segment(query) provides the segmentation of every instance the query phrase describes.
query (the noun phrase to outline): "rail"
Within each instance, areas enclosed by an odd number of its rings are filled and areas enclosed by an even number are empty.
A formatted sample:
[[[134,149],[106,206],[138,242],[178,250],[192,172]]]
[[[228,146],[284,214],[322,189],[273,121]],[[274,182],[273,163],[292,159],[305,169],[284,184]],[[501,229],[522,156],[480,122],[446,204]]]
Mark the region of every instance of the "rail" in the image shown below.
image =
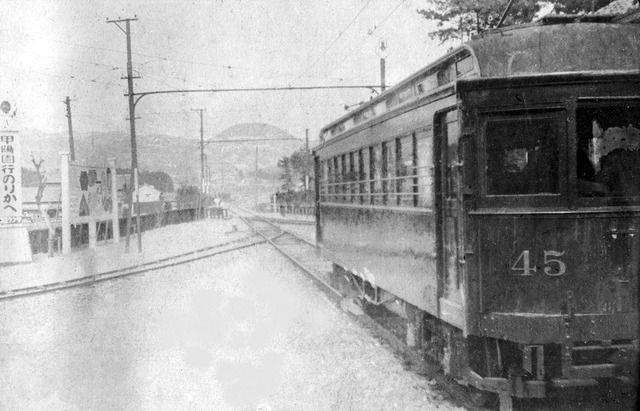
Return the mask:
[[[256,235],[252,234],[227,242],[214,245],[164,258],[104,272],[70,280],[23,288],[0,292],[0,300],[12,299],[65,289],[91,285],[96,283],[161,269],[180,265],[234,251],[264,243],[264,241],[255,241]]]

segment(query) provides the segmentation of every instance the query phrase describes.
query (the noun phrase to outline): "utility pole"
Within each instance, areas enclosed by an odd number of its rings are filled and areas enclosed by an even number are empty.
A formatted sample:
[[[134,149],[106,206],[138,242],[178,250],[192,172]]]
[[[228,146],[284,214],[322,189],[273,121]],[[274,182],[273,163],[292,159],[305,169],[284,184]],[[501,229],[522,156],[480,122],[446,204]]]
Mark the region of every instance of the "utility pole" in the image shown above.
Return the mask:
[[[257,211],[258,199],[258,151],[258,147],[256,147],[255,156],[255,178],[254,199],[254,206]]]
[[[386,89],[386,60],[385,60],[389,53],[388,51],[388,47],[385,40],[381,39],[379,45],[379,47],[376,51],[380,58],[380,77],[381,83],[380,88],[383,93]]]
[[[201,192],[204,193],[205,183],[205,173],[204,152],[204,140],[203,136],[204,132],[203,127],[203,111],[206,111],[206,109],[192,109],[192,111],[199,112],[200,118],[200,149],[201,171]]]
[[[191,109],[193,111],[199,112],[200,118],[200,160],[201,164],[200,185],[200,192],[198,204],[198,209],[196,213],[196,217],[200,215],[200,208],[202,207],[202,203],[203,195],[205,191],[205,173],[204,156],[203,119],[203,112],[206,109]]]
[[[68,120],[69,145],[70,155],[70,159],[71,161],[75,161],[75,154],[73,134],[72,128],[71,107],[70,103],[71,101],[68,95],[65,100],[65,101],[62,102],[66,104],[67,115],[66,116]]]
[[[305,131],[305,149],[306,147],[305,156],[309,153],[309,130],[308,127]],[[309,179],[310,181],[309,172],[308,174],[307,169],[305,166],[304,170],[305,186],[305,191],[309,191]]]
[[[127,70],[128,90],[129,114],[131,141],[131,173],[128,201],[129,210],[127,218],[125,252],[129,252],[130,241],[131,219],[133,208],[133,190],[135,190],[136,196],[136,229],[138,237],[138,252],[142,252],[140,213],[139,193],[138,186],[138,172],[137,149],[135,126],[135,106],[133,84],[133,79],[138,77],[133,77],[131,43],[130,22],[138,20],[136,15],[134,18],[111,20],[107,20],[107,23],[113,23],[126,34],[127,54]],[[120,26],[123,21],[125,24],[125,30]]]

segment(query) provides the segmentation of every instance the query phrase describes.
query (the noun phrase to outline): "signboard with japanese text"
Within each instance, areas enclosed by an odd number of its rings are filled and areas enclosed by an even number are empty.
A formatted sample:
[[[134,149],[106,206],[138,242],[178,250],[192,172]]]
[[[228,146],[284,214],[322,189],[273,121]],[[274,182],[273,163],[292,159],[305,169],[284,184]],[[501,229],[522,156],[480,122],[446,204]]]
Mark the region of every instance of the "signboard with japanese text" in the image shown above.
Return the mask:
[[[82,166],[81,165],[69,164],[69,178],[70,220],[71,222],[90,219],[95,221],[110,219],[112,211],[113,204],[111,196],[112,173],[116,171],[108,167]]]
[[[15,128],[14,118],[16,113],[15,104],[5,100],[0,103],[0,200],[0,223],[4,224],[21,222],[22,214],[21,176],[20,138],[18,132]]]

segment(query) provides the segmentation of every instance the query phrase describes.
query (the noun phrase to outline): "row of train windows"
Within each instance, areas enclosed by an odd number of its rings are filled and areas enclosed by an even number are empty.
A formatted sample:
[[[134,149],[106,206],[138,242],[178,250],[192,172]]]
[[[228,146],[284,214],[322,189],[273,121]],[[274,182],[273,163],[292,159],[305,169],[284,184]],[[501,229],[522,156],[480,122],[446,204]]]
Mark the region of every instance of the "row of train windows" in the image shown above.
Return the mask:
[[[432,206],[433,184],[432,140],[425,130],[413,134],[336,156],[321,163],[321,171],[320,198],[322,202],[429,208]]]
[[[391,109],[398,105],[432,90],[450,83],[457,78],[466,76],[474,69],[474,63],[472,57],[467,53],[460,55],[457,60],[443,67],[435,72],[427,72],[405,87],[397,91],[392,93],[382,102],[373,107],[368,108],[355,114],[352,118],[334,126],[323,134],[324,140],[334,137],[352,127]]]

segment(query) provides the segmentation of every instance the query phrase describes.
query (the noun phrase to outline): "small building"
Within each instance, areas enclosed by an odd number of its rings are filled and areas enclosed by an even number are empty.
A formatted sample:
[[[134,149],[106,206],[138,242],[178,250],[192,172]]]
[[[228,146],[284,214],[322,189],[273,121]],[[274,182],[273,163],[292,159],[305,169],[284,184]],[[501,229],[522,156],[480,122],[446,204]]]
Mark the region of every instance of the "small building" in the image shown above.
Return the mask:
[[[42,194],[41,204],[43,209],[47,210],[47,213],[52,217],[59,216],[61,212],[61,182],[47,182],[44,190]],[[38,187],[22,187],[22,206],[24,215],[33,218],[42,216],[37,204],[36,197],[38,191]]]
[[[139,186],[139,201],[142,203],[152,202],[156,202],[161,200],[160,196],[161,192],[151,185],[144,184]],[[138,193],[134,192],[134,201]]]

